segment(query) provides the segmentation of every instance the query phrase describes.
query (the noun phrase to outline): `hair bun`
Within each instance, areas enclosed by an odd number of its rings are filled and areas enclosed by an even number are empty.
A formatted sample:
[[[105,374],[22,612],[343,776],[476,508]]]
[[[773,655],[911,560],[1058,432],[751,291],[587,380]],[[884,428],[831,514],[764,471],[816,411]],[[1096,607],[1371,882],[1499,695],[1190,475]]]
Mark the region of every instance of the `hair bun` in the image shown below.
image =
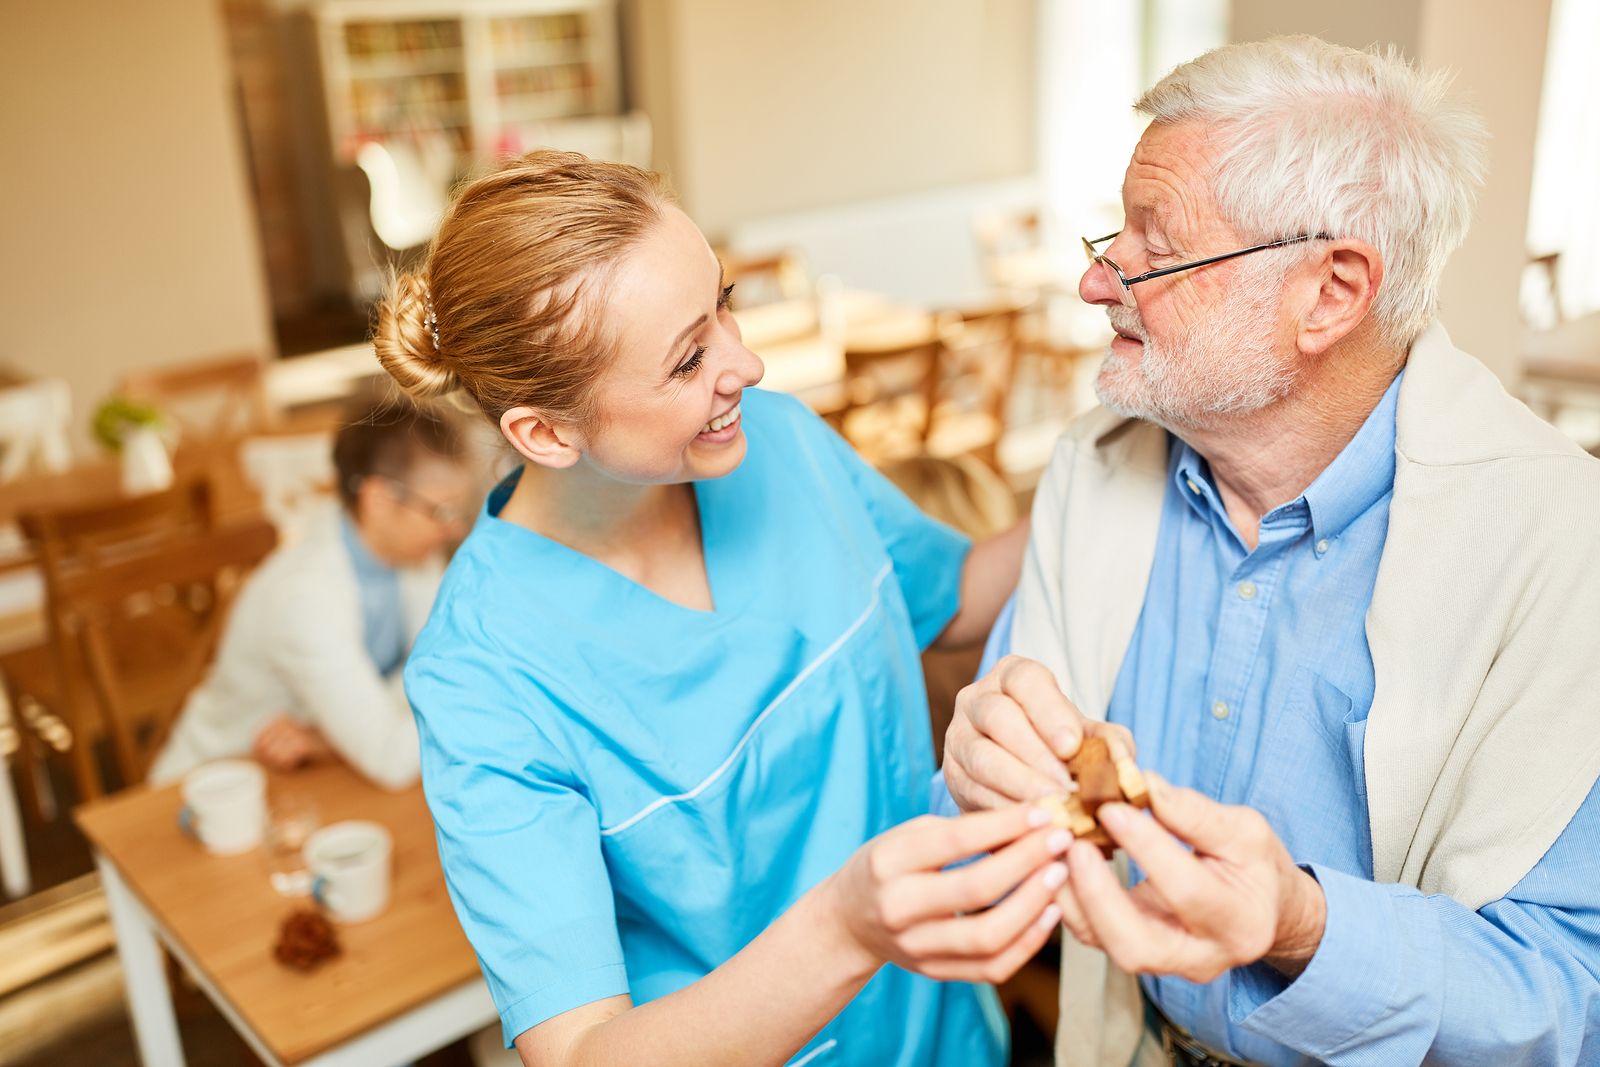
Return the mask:
[[[419,274],[407,272],[395,277],[379,306],[373,342],[379,362],[401,388],[415,400],[429,400],[449,394],[461,386],[456,374],[445,364],[439,349],[428,284]]]

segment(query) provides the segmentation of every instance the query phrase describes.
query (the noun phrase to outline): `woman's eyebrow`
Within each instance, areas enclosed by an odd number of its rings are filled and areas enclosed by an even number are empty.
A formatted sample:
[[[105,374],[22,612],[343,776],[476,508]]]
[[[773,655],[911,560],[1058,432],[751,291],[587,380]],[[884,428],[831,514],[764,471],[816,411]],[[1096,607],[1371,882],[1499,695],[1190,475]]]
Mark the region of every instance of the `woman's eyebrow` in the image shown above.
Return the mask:
[[[708,320],[708,315],[703,313],[679,333],[669,347],[665,362],[672,363],[684,340],[704,325]],[[725,269],[719,260],[719,274],[714,293],[714,299],[720,301],[720,295],[724,286],[725,276]]]

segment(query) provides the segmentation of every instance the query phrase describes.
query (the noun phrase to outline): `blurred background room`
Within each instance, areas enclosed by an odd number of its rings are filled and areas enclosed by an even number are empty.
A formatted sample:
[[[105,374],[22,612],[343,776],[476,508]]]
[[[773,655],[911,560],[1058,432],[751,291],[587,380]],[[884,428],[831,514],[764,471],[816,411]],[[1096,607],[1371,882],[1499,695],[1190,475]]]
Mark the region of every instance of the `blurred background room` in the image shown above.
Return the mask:
[[[1353,46],[1392,44],[1427,67],[1446,67],[1491,129],[1490,172],[1472,232],[1444,275],[1441,317],[1514,392],[1592,451],[1600,439],[1600,1],[1569,0],[841,0],[0,0],[0,764],[0,1065],[469,1064],[493,1009],[445,894],[421,790],[371,786],[336,752],[298,772],[269,765],[267,838],[251,857],[212,858],[177,825],[196,799],[142,786],[184,703],[207,676],[244,581],[271,552],[313,537],[318,510],[342,507],[359,522],[367,479],[399,483],[390,466],[336,467],[333,441],[355,405],[369,412],[386,383],[366,336],[384,279],[423,253],[457,183],[505,157],[548,145],[661,170],[723,259],[746,344],[766,361],[765,386],[800,396],[928,511],[977,536],[1005,529],[1025,510],[1059,432],[1087,404],[1109,330],[1103,310],[1077,298],[1085,237],[1119,228],[1121,175],[1142,127],[1130,104],[1172,66],[1221,43],[1303,31]],[[303,921],[301,839],[319,824],[353,816],[382,823],[393,837],[393,894],[379,919],[328,931]],[[454,530],[511,461],[481,420],[463,419],[444,456],[465,471],[464,500],[394,498]],[[1047,1062],[1057,995],[1049,963],[1027,969],[1003,990],[1021,1063]],[[977,652],[925,657],[935,739]]]

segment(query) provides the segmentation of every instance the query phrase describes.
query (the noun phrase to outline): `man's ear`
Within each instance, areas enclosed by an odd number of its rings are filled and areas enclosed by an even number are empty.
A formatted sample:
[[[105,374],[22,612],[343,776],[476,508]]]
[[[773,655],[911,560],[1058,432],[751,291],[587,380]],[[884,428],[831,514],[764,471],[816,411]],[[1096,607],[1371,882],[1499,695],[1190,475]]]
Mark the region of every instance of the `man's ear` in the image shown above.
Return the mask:
[[[1312,264],[1320,283],[1310,310],[1300,324],[1298,341],[1301,352],[1320,356],[1354,331],[1367,317],[1379,291],[1384,273],[1382,255],[1372,246],[1360,240],[1342,240],[1331,242],[1324,258]]]
[[[581,436],[574,427],[549,421],[540,413],[526,406],[509,408],[500,418],[499,423],[502,434],[522,457],[530,461],[552,469],[562,469],[572,466],[581,458],[583,443]]]

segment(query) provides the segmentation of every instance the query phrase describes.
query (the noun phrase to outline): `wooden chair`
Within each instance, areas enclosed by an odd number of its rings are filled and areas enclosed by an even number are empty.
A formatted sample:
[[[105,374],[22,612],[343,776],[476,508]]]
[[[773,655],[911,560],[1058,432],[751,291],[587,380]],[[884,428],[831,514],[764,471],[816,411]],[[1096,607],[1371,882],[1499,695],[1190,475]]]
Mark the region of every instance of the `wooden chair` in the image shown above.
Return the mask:
[[[254,354],[240,353],[215,359],[140,372],[123,377],[119,390],[129,398],[152,405],[174,421],[183,436],[190,439],[211,439],[237,436],[268,427],[273,420],[265,386],[265,360]]]
[[[939,354],[935,399],[925,439],[927,453],[938,458],[974,455],[996,471],[1000,470],[998,447],[1004,434],[1016,373],[1019,325],[1028,305],[1021,302],[1007,302],[950,313],[958,321],[943,332]]]
[[[877,466],[925,453],[931,416],[937,393],[943,340],[936,335],[880,349],[845,347],[845,384],[842,404],[826,417],[865,458]]]
[[[771,253],[751,255],[725,252],[721,254],[725,284],[732,283],[737,286],[731,298],[733,308],[737,310],[789,301],[811,300],[812,286],[803,258],[797,251],[790,249]]]
[[[102,727],[110,736],[112,752],[122,782],[141,782],[190,691],[200,683],[219,643],[228,608],[247,574],[276,547],[276,531],[263,519],[207,531],[195,531],[161,542],[117,562],[69,576],[58,585],[58,612],[64,616],[84,667]]]
[[[66,758],[81,801],[104,793],[103,779],[96,761],[96,744],[108,734],[89,685],[74,600],[84,579],[171,542],[211,532],[217,527],[210,482],[198,479],[159,493],[97,505],[26,512],[18,517],[43,577],[46,603],[45,642],[0,656],[0,667],[10,704],[21,720],[37,758],[57,753]],[[147,629],[146,639],[182,638],[182,625],[170,634],[172,620],[164,615]],[[170,648],[147,659],[145,670],[157,675],[172,665]]]

